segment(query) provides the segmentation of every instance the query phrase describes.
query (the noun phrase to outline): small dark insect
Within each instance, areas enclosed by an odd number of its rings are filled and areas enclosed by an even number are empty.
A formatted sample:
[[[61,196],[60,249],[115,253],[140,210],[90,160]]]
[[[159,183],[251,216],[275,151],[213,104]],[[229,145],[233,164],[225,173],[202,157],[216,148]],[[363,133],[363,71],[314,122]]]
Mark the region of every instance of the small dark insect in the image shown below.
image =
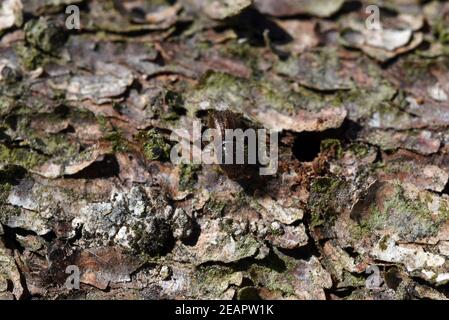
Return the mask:
[[[245,145],[244,152],[244,164],[225,164],[224,160],[226,148],[232,141],[227,140],[225,132],[226,129],[241,129],[244,131],[249,128],[241,115],[228,110],[221,111],[211,110],[208,116],[208,127],[214,129],[220,130],[223,139],[222,146],[222,151],[223,157],[220,166],[226,175],[230,178],[237,181],[246,181],[260,177],[258,172],[259,166],[256,164],[249,164],[247,155],[248,151],[247,145]],[[233,153],[233,159],[236,160],[236,147],[234,144]]]

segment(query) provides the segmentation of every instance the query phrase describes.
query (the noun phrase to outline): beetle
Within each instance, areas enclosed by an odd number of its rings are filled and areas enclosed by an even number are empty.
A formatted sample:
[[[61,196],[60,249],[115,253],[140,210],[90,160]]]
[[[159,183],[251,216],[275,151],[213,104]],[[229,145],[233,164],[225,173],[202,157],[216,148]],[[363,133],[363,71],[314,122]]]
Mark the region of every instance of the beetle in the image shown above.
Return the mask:
[[[208,115],[208,127],[219,131],[223,140],[221,144],[222,152],[222,160],[220,166],[224,173],[231,179],[238,181],[248,181],[259,176],[258,172],[259,164],[249,164],[247,155],[248,151],[247,145],[244,146],[244,164],[224,164],[224,156],[227,151],[227,146],[234,146],[235,144],[228,140],[225,133],[227,129],[241,129],[244,131],[248,129],[248,125],[244,120],[242,115],[229,110],[209,110]],[[233,159],[236,160],[236,148],[234,147],[232,151]]]

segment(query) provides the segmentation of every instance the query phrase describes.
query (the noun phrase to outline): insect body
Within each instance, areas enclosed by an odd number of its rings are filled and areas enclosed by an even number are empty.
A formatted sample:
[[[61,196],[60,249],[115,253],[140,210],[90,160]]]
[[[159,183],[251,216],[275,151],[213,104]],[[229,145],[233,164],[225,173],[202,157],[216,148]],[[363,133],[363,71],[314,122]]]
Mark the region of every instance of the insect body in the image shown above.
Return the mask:
[[[232,179],[238,181],[246,181],[258,176],[258,167],[257,163],[249,161],[248,152],[253,147],[253,152],[257,153],[257,142],[255,141],[246,140],[246,141],[242,148],[237,147],[237,142],[234,135],[229,135],[230,130],[241,130],[240,132],[244,131],[248,129],[248,125],[245,124],[241,115],[228,110],[221,111],[213,110],[209,112],[208,121],[209,128],[218,130],[218,132],[221,136],[221,159],[219,159],[220,166],[227,176]],[[226,163],[226,154],[232,155],[233,163]],[[237,163],[238,156],[243,157],[243,163]],[[253,146],[248,146],[249,143],[253,143]],[[243,153],[239,155],[238,152]]]

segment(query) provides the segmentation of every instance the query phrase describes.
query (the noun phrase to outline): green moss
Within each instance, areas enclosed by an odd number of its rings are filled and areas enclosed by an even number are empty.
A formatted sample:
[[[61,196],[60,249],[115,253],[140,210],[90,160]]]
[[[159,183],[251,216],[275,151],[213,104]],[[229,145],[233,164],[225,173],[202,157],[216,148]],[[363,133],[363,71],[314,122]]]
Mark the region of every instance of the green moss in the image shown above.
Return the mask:
[[[13,165],[4,165],[0,171],[0,184],[2,184],[9,183],[9,184],[17,182],[19,178],[20,179],[24,177],[26,173],[25,169],[19,166]]]
[[[388,242],[390,237],[387,235],[383,237],[382,238],[379,243],[379,246],[381,250],[385,251],[388,247]]]
[[[173,90],[168,90],[165,95],[165,103],[168,105],[170,109],[177,113],[181,113],[185,111],[183,106],[184,104],[182,95],[178,92],[172,91]]]
[[[254,265],[249,266],[249,273],[255,285],[265,287],[270,290],[274,291],[278,291],[290,296],[296,295],[294,285],[298,280],[294,274],[294,270],[297,264],[294,259],[284,256],[275,249],[276,252],[272,252],[263,260]]]
[[[369,219],[365,221],[362,225],[362,227],[366,228],[369,230],[379,230],[384,229],[388,221],[388,216],[386,212],[384,211],[381,212],[378,208],[374,208],[371,213]]]
[[[0,98],[0,116],[4,116],[10,113],[11,110],[16,106],[16,102],[15,99],[1,95]]]
[[[276,236],[280,236],[284,234],[283,230],[281,229],[275,229],[271,227],[270,226],[270,231],[271,235]]]
[[[39,50],[31,46],[27,45],[23,43],[18,43],[15,47],[15,51],[18,56],[20,60],[22,65],[28,70],[34,70],[40,66],[43,66],[48,60],[45,55]]]
[[[205,205],[204,209],[203,209],[205,213],[207,213],[214,217],[221,217],[224,209],[225,209],[226,205],[227,204],[218,200],[213,197],[211,197],[207,202]]]
[[[12,185],[9,183],[5,182],[5,183],[0,184],[0,204],[5,204],[10,192],[12,188]]]
[[[432,30],[433,33],[440,43],[445,44],[449,44],[449,30],[447,26],[447,22],[444,21],[444,17],[433,23]]]
[[[352,109],[352,118],[358,119],[370,117],[374,111],[378,111],[382,113],[391,113],[393,109],[390,106],[392,99],[396,96],[397,90],[392,85],[386,82],[382,82],[373,88],[365,89],[367,88],[361,88],[353,89],[347,92],[341,92],[337,93],[339,99],[343,105],[348,106]]]
[[[285,60],[280,60],[276,63],[275,67],[275,71],[280,74],[283,75],[293,78],[299,73],[300,69],[300,67],[298,63],[298,57],[296,56],[291,56],[289,59]]]
[[[113,152],[124,152],[128,151],[128,143],[126,139],[123,136],[120,130],[112,130],[114,131],[108,133],[105,137],[105,139],[111,143]]]
[[[327,177],[322,177],[317,179],[312,183],[309,200],[309,205],[311,209],[311,227],[315,227],[324,224],[328,225],[334,223],[336,216],[343,208],[347,201],[347,186],[345,182],[338,178],[329,176]]]
[[[62,121],[64,117],[57,113],[47,114],[36,114],[29,110],[29,113],[24,113],[13,125],[7,121],[6,123],[10,129],[15,131],[19,135],[24,138],[21,144],[22,147],[26,146],[26,147],[38,152],[37,156],[54,157],[59,157],[68,158],[78,153],[79,149],[79,144],[70,140],[70,139],[67,135],[62,133],[54,134],[46,134],[38,129],[34,129],[31,124],[34,119],[41,123],[48,123],[50,126],[54,124],[58,125]],[[18,150],[25,150],[22,148],[15,148]],[[18,111],[17,109],[13,111]]]
[[[27,130],[23,130],[29,138],[28,137],[30,147],[35,150],[38,150],[42,153],[48,156],[56,157],[69,158],[77,154],[79,150],[79,146],[75,143],[72,143],[68,140],[66,135],[61,134],[46,136],[40,136],[34,132],[27,132]]]
[[[431,59],[423,59],[415,55],[411,55],[403,59],[401,63],[401,69],[404,73],[404,76],[400,78],[407,84],[412,84],[417,81],[421,80],[422,78],[427,76],[428,71],[435,62],[435,60]]]
[[[14,48],[16,53],[25,69],[32,70],[45,65],[50,59],[65,42],[67,39],[67,32],[47,18],[41,18],[28,21],[25,25],[24,28],[26,42],[19,42]]]
[[[337,107],[342,107],[344,101],[346,101],[348,93],[344,95],[338,92],[336,93],[329,93],[323,94],[317,91],[300,86],[295,86],[293,87],[295,94],[291,98],[295,105],[296,106],[300,106],[301,109],[305,109],[309,111],[316,112],[330,106]]]
[[[108,128],[109,123],[107,119],[107,118],[102,115],[97,115],[96,117],[98,124],[99,124],[102,131],[106,131],[110,128]]]
[[[17,207],[9,205],[1,204],[0,205],[0,223],[7,224],[9,219],[14,216],[19,216],[21,213],[21,209]]]
[[[19,165],[29,169],[33,168],[41,164],[48,159],[44,156],[29,150],[20,148],[10,148],[0,143],[0,164],[10,164]]]
[[[311,189],[312,192],[322,194],[330,192],[332,192],[339,187],[339,185],[343,182],[337,178],[331,177],[323,177],[318,179],[312,184]]]
[[[22,79],[22,75],[19,70],[13,67],[5,66],[1,71],[1,81],[6,84],[9,85],[15,84],[16,83]]]
[[[144,225],[138,225],[134,226],[134,237],[130,244],[135,253],[151,256],[163,255],[168,251],[173,241],[173,237],[172,232],[169,225],[163,220],[158,218],[154,218],[148,230]]]
[[[365,285],[366,279],[362,276],[357,276],[350,273],[344,270],[343,275],[343,279],[337,286],[337,288],[346,288],[351,287],[349,288],[364,287]]]
[[[27,22],[24,27],[26,41],[34,47],[46,53],[53,54],[60,47],[64,44],[67,39],[67,32],[60,27],[54,22],[47,18],[41,17],[38,19],[34,19]]]
[[[239,290],[237,294],[237,300],[261,300],[260,296],[259,296],[257,288],[253,287],[244,287]]]
[[[436,235],[441,225],[447,218],[444,214],[437,217],[433,216],[429,210],[425,201],[410,199],[405,196],[403,188],[399,185],[395,185],[393,193],[383,200],[380,207],[374,202],[369,209],[369,214],[365,219],[360,222],[360,226],[365,234],[374,233],[378,230],[392,229],[396,233],[403,239],[407,241],[414,242],[419,239]]]
[[[185,190],[193,188],[197,180],[197,175],[198,173],[201,169],[201,165],[197,164],[187,164],[183,163],[179,166],[180,170],[179,185],[180,190]]]
[[[104,139],[110,142],[113,152],[124,152],[128,151],[128,141],[124,138],[121,130],[113,127],[105,116],[101,115],[96,115],[96,120],[99,125],[101,130],[104,134]],[[86,121],[90,121],[91,114],[84,114]]]
[[[343,154],[343,149],[339,140],[335,139],[326,139],[321,142],[320,149],[322,151],[328,151],[326,150],[333,151],[335,154],[336,158],[341,158]]]
[[[208,108],[212,109],[222,107],[228,107],[233,111],[244,113],[246,110],[254,108],[253,104],[264,106],[278,110],[285,114],[293,114],[298,106],[306,110],[316,111],[329,106],[329,104],[335,105],[331,98],[304,88],[296,88],[293,90],[292,84],[281,78],[253,78],[249,80],[241,78],[222,72],[207,72],[200,80],[199,84],[194,91],[187,95],[185,106],[191,115],[198,111],[200,103],[205,102],[209,103]]]
[[[259,54],[257,50],[256,50],[248,43],[242,43],[237,40],[233,40],[228,42],[221,50],[225,56],[229,56],[245,62],[250,69],[252,69],[253,73],[257,75],[258,69]]]
[[[245,107],[251,99],[251,84],[247,80],[222,72],[215,72],[209,71],[201,78],[197,87],[186,98],[185,106],[189,113],[193,115],[199,110],[199,103],[206,101],[210,102],[210,108],[217,108],[215,104],[224,103],[228,105],[229,107],[237,109]]]
[[[193,283],[195,287],[202,296],[205,294],[210,294],[216,297],[225,291],[229,286],[235,276],[235,271],[232,267],[228,266],[220,265],[201,265],[196,269],[194,281]]]
[[[233,273],[233,272],[232,268],[224,266],[216,265],[209,266],[205,265],[203,265],[198,267],[197,272],[198,270],[198,280],[202,280],[205,282],[210,282],[212,283],[218,279],[221,279],[228,275]],[[213,280],[211,281],[208,280]]]
[[[373,114],[378,113],[381,122],[385,122],[383,124],[384,126],[401,128],[404,124],[408,124],[411,121],[412,117],[410,114],[404,112],[400,109],[399,105],[393,103],[387,102],[382,102],[376,106],[373,110]]]
[[[199,86],[200,91],[202,89],[207,90],[211,94],[218,94],[222,93],[223,88],[228,88],[226,89],[232,92],[239,92],[239,90],[243,84],[243,79],[234,76],[227,73],[221,72],[207,72],[205,76],[201,78]]]
[[[186,110],[184,107],[184,99],[181,93],[170,89],[162,89],[158,94],[153,100],[151,109],[154,114],[164,121],[171,122],[179,120],[180,116],[186,114]]]
[[[385,173],[392,174],[397,174],[406,172],[409,173],[413,173],[414,171],[414,167],[412,163],[408,162],[400,162],[394,163],[396,162],[386,163],[380,164],[379,163],[379,168],[377,168]]]
[[[162,135],[155,129],[148,130],[143,136],[144,140],[143,147],[143,151],[146,158],[152,161],[155,160],[160,160],[165,161],[170,158],[171,145],[167,143]]]
[[[18,179],[22,178],[26,172],[23,168],[16,166],[11,165],[7,165],[0,170],[0,222],[5,223],[11,216],[15,216],[19,215],[21,211],[20,208],[6,204],[9,202],[7,200],[14,184],[16,184]]]
[[[269,82],[263,81],[259,81],[256,86],[260,92],[259,98],[261,103],[268,105],[280,111],[293,112],[295,107],[294,101],[296,101],[298,97],[292,96],[295,94],[287,89],[282,91],[281,90],[280,86],[275,86]]]
[[[254,48],[252,47],[247,43],[240,43],[237,41],[230,41],[229,44],[228,42],[222,51],[234,57],[240,58],[244,60],[246,60],[251,57],[254,51]]]
[[[361,158],[365,157],[369,152],[369,147],[364,144],[358,143],[354,143],[349,146],[349,149],[356,157]]]

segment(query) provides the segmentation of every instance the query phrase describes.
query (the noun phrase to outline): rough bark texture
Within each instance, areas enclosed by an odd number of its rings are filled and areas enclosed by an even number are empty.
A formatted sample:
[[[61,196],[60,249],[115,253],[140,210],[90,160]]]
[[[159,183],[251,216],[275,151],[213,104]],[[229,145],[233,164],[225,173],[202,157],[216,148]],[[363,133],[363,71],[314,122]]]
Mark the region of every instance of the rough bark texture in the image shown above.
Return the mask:
[[[444,1],[378,1],[382,30],[367,30],[365,8],[374,1],[224,0],[87,1],[77,0],[2,0],[0,10],[0,299],[249,299],[446,299],[449,295],[449,133],[449,4]],[[178,129],[185,129],[187,142],[194,120],[200,120],[205,128],[211,125],[210,114],[221,110],[240,118],[220,121],[235,126],[275,129],[280,133],[279,170],[272,176],[255,176],[243,167],[171,163],[169,154],[176,143],[169,136]],[[80,8],[81,30],[67,30],[65,9],[70,4]],[[80,272],[80,289],[70,289],[66,284],[74,265]]]

